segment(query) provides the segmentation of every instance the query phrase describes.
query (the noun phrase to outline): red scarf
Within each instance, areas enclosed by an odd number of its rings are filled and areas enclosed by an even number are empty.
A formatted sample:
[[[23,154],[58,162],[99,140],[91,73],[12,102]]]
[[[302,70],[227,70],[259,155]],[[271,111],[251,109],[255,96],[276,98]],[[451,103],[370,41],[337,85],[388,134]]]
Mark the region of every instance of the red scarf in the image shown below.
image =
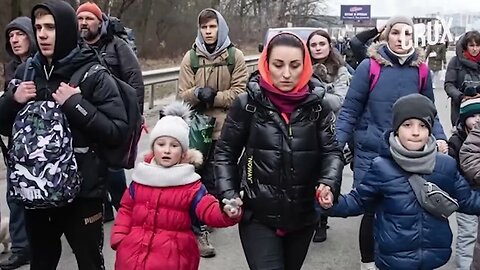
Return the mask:
[[[480,53],[475,56],[471,55],[468,51],[467,49],[465,52],[464,50],[464,57],[469,60],[474,61],[472,62],[479,63],[480,61]]]
[[[283,92],[277,89],[277,88],[270,84],[262,78],[260,78],[260,85],[264,93],[267,97],[272,103],[281,113],[285,113],[289,116],[297,107],[297,106],[307,98],[309,94],[309,90],[308,85],[304,85],[304,87],[295,92]]]

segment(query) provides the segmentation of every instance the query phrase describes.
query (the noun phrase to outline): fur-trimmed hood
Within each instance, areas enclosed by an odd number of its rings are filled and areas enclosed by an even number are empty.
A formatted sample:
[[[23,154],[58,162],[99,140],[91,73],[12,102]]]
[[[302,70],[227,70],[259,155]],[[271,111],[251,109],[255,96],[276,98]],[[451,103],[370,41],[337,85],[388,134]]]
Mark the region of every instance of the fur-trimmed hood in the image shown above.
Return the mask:
[[[201,176],[195,172],[195,168],[200,166],[203,162],[203,155],[197,150],[193,149],[189,149],[186,154],[185,158],[181,162],[181,163],[168,168],[157,165],[154,159],[153,152],[146,155],[143,162],[137,164],[132,174],[133,181],[145,185],[155,187],[161,187],[180,186],[193,183],[201,179]]]
[[[394,65],[390,59],[385,54],[384,50],[388,50],[386,41],[382,41],[384,42],[373,43],[368,47],[367,51],[367,55],[372,58],[376,60],[380,65],[388,66],[392,66]],[[410,66],[414,66],[417,67],[421,64],[426,62],[425,51],[421,48],[417,46],[413,55],[411,56],[411,60],[407,60]]]

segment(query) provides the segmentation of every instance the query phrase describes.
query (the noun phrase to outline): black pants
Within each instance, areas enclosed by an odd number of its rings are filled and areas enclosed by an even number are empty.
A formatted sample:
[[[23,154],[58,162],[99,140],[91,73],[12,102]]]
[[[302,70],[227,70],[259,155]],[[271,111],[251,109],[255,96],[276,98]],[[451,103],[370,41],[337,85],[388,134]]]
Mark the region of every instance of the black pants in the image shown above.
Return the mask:
[[[198,173],[201,177],[201,180],[204,185],[209,193],[215,196],[216,194],[215,180],[214,173],[214,167],[215,163],[214,156],[214,151],[216,144],[217,140],[214,140],[211,145],[209,153],[207,157],[204,157],[204,161],[203,165],[199,171],[198,169]]]
[[[214,167],[215,163],[214,158],[214,150],[217,140],[213,140],[208,156],[209,157],[204,157],[204,162],[202,167],[198,171],[198,173],[201,177],[201,182],[206,188],[209,193],[215,196],[216,192],[214,172]],[[200,227],[193,225],[192,228],[196,235],[200,235],[204,231],[206,231],[206,228],[202,222]]]
[[[64,234],[75,255],[79,270],[104,270],[103,247],[103,218],[102,211],[103,206],[102,199],[77,199],[68,206],[59,208],[36,210],[25,209],[26,228],[31,248],[31,266],[30,270],[52,270],[56,269],[61,255],[62,246],[60,237]]]
[[[113,211],[112,206],[118,211],[120,204],[121,199],[126,189],[126,178],[124,169],[117,169],[109,168],[107,172],[106,181],[107,183],[108,193],[106,196],[104,203],[105,203],[105,217],[113,217]],[[110,199],[107,197],[110,193]]]
[[[359,237],[359,241],[361,257],[361,261],[364,263],[374,262],[374,236],[373,232],[374,222],[374,213],[365,213],[362,218],[360,228]]]
[[[298,231],[288,233],[283,236],[276,235],[276,230],[262,224],[255,220],[239,223],[239,232],[242,245],[250,270],[300,270],[305,259],[312,236],[316,226],[314,225],[310,226]]]

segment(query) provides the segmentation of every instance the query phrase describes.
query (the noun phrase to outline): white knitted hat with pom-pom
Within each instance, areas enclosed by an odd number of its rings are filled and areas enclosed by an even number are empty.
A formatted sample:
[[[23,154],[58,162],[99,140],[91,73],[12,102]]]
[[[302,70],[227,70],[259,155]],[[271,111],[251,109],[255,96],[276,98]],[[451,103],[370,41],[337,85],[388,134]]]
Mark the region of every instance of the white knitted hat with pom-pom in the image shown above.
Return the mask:
[[[174,102],[164,107],[163,112],[163,117],[156,123],[155,127],[151,130],[149,139],[150,147],[153,147],[153,144],[157,138],[164,136],[172,137],[179,141],[182,147],[182,151],[185,152],[189,149],[189,128],[191,113],[190,106],[183,102],[179,101],[174,101]]]

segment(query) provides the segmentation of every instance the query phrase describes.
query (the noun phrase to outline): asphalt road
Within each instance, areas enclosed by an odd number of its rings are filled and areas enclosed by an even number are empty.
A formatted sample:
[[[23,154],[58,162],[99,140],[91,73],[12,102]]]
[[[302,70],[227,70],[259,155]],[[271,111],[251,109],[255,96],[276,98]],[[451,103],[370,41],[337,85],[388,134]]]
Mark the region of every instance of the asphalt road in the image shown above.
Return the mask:
[[[338,218],[330,218],[329,223],[328,238],[326,242],[318,244],[312,244],[302,269],[306,270],[321,269],[325,270],[354,269],[360,269],[360,257],[358,247],[358,230],[360,222],[360,217],[346,219]],[[217,230],[211,234],[211,241],[214,245],[217,252],[217,256],[213,258],[201,260],[200,270],[225,270],[248,269],[239,240],[237,227],[232,228]],[[439,112],[439,116],[446,132],[450,133],[451,127],[449,123],[449,102],[443,90],[439,88],[435,90],[436,101],[436,105]],[[106,269],[113,269],[115,258],[115,252],[110,248],[109,240],[112,223],[105,224],[105,241],[104,252]],[[65,270],[70,270],[77,269],[76,262],[73,254],[65,241],[63,241],[63,252],[58,269]],[[352,185],[352,174],[350,170],[346,168],[343,175],[342,193],[348,193]],[[0,182],[0,200],[2,217],[9,213],[5,201],[5,182],[3,178]],[[151,128],[155,122],[159,106],[169,101],[173,98],[171,97],[158,102],[156,109],[150,111],[147,120]],[[457,227],[454,214],[450,220],[452,229],[455,235]],[[440,269],[454,269],[453,254],[449,263]],[[146,136],[143,136],[140,147],[140,149],[146,150]],[[19,270],[28,270],[29,266],[24,266]],[[0,260],[8,255],[2,254]]]

